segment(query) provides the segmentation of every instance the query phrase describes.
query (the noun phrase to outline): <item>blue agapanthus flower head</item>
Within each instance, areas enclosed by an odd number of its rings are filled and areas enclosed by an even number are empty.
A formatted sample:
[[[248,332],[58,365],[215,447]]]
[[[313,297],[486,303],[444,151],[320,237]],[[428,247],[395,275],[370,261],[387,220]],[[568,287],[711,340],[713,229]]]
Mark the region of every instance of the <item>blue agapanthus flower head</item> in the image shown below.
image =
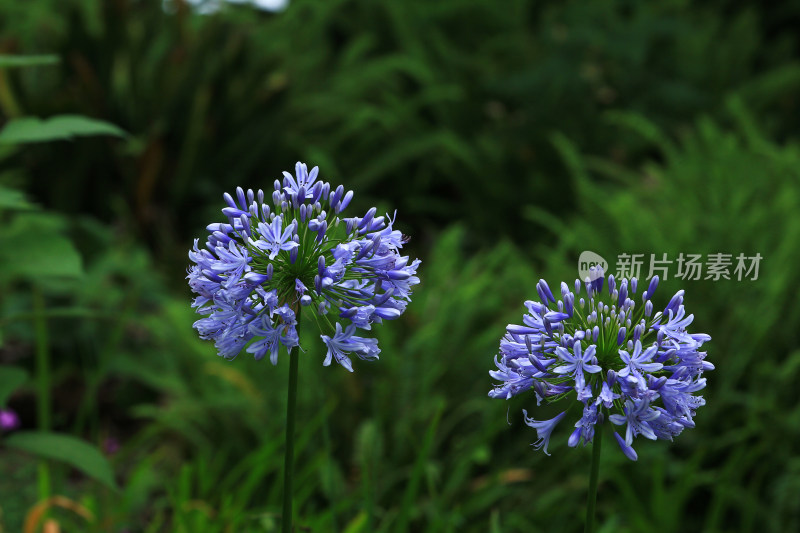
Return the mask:
[[[682,290],[675,294],[663,310],[655,313],[653,299],[660,280],[655,275],[639,297],[637,278],[616,280],[610,275],[604,292],[605,275],[601,269],[594,269],[584,282],[575,280],[574,291],[565,283],[561,283],[561,298],[557,299],[544,279],[537,284],[538,301],[526,301],[522,325],[509,325],[500,345],[500,354],[495,359],[497,369],[489,374],[500,383],[489,393],[489,397],[507,399],[532,389],[539,404],[568,400],[567,409],[550,420],[535,420],[524,413],[525,423],[537,430],[536,448],[544,448],[545,453],[554,428],[573,410],[576,421],[567,444],[572,447],[592,442],[597,425],[606,418],[624,430],[624,438],[614,431],[615,438],[627,457],[636,461],[637,455],[632,446],[635,437],[670,440],[688,427],[694,427],[695,410],[706,403],[697,393],[707,385],[702,373],[714,369],[701,347],[711,336],[687,332],[694,318],[684,310]]]
[[[421,261],[399,254],[408,238],[393,228],[394,217],[378,215],[374,207],[362,217],[342,217],[353,197],[353,191],[345,192],[341,185],[335,188],[320,179],[318,166],[308,171],[306,164],[297,162],[294,175],[284,171],[284,180],[275,180],[272,194],[237,188],[235,196],[224,193],[226,222],[209,224],[207,243],[200,249],[197,238],[188,256],[193,263],[187,277],[192,291],[198,295],[191,305],[205,317],[193,323],[202,338],[213,340],[220,356],[233,359],[244,349],[258,360],[267,356],[274,365],[282,348],[288,351],[301,343],[296,329],[298,312],[313,316],[328,352],[323,364],[328,366],[333,360],[352,372],[351,353],[368,360],[378,359],[377,340],[356,335],[359,329],[370,330],[374,324],[400,317],[410,299],[411,289],[420,281],[415,273]]]

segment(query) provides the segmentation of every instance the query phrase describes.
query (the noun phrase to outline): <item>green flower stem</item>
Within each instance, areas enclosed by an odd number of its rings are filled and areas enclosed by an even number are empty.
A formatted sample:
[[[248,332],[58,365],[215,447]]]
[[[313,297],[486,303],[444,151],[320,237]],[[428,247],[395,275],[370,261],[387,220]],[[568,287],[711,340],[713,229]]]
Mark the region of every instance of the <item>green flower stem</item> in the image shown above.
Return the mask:
[[[294,451],[295,416],[298,374],[299,347],[295,347],[289,354],[290,362],[289,385],[288,390],[287,413],[285,447],[284,486],[283,500],[282,533],[288,533],[292,532],[292,495]],[[296,311],[297,323],[296,327],[299,333],[300,325],[300,311],[299,306]]]
[[[0,68],[0,110],[9,118],[14,118],[21,115],[21,110],[14,93],[5,71]]]
[[[590,474],[589,488],[587,498],[585,528],[584,533],[594,533],[595,509],[599,471],[599,467],[601,451],[601,446],[603,430],[603,425],[598,423],[592,443],[592,460]]]
[[[49,431],[51,426],[50,372],[49,365],[49,345],[46,314],[44,295],[39,287],[34,284],[32,292],[36,346],[36,373],[38,402],[37,403],[37,412],[38,426],[41,431]],[[47,461],[41,460],[38,467],[38,485],[40,501],[47,499],[50,495],[50,474]]]

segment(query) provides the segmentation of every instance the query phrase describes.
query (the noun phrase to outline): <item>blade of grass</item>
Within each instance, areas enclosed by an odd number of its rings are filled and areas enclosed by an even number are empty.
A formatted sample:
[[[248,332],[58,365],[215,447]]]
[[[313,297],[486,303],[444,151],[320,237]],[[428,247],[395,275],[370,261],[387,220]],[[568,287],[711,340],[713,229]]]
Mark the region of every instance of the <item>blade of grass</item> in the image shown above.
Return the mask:
[[[425,468],[429,458],[434,439],[444,408],[444,404],[440,403],[436,410],[435,414],[429,425],[424,437],[412,474],[405,491],[397,525],[395,529],[398,533],[408,531],[408,524],[411,518],[413,502],[416,498],[420,483],[425,473]]]
[[[50,372],[49,365],[49,344],[44,296],[40,287],[34,284],[32,290],[32,294],[34,313],[34,323],[36,343],[36,376],[38,400],[37,405],[37,412],[38,426],[41,431],[49,431],[51,426]],[[50,475],[49,466],[47,460],[41,460],[38,467],[38,478],[39,500],[43,501],[50,497]]]

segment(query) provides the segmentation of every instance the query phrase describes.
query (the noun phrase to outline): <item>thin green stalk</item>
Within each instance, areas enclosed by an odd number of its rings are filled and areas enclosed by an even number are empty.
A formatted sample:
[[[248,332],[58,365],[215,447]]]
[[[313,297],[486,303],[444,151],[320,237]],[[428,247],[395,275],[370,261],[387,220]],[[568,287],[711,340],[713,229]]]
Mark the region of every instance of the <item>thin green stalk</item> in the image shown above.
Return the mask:
[[[284,483],[282,524],[282,533],[290,533],[292,529],[292,494],[294,453],[295,419],[296,402],[298,375],[299,348],[297,347],[289,353],[290,367],[288,393],[285,450]],[[300,311],[298,306],[296,313],[297,317],[297,323],[296,327],[299,333],[300,325]]]
[[[375,500],[373,496],[377,493],[375,470],[376,470],[375,459],[375,448],[370,447],[365,449],[362,468],[363,468],[364,507],[366,511],[365,531],[374,531]],[[373,420],[377,420],[376,414],[378,410],[376,394],[367,394],[372,401],[371,411]],[[372,380],[367,380],[365,384],[369,393],[373,385]],[[374,427],[378,428],[376,423]],[[380,429],[375,430],[380,432]]]
[[[594,529],[595,515],[595,509],[599,471],[600,455],[603,430],[603,426],[598,424],[595,433],[592,443],[592,461],[590,473],[589,489],[587,497],[587,507],[584,533],[593,533]]]
[[[21,115],[21,110],[7,76],[7,72],[0,68],[0,109],[7,118],[14,118]]]
[[[105,324],[112,329],[99,353],[99,358],[96,365],[86,364],[86,390],[80,404],[74,425],[74,433],[81,434],[88,424],[92,438],[97,438],[97,402],[93,401],[108,369],[112,355],[117,349],[123,337],[125,327],[129,317],[138,302],[138,291],[133,291],[126,295],[121,314],[104,317],[110,320],[115,320],[114,324]],[[96,367],[94,371],[89,370],[92,366]],[[53,316],[51,311],[48,316]]]
[[[49,365],[49,344],[44,296],[40,288],[34,284],[32,292],[34,315],[34,323],[36,342],[36,373],[38,402],[37,403],[37,412],[38,426],[41,431],[49,431],[51,426],[50,372]],[[50,476],[49,467],[46,461],[42,459],[38,466],[38,484],[40,501],[47,499],[50,495]]]
[[[326,470],[326,481],[329,487],[333,487],[333,469],[334,455],[332,443],[330,417],[326,416],[323,419],[323,442],[326,458],[328,464]],[[342,531],[338,521],[337,511],[335,506],[330,506],[329,513],[331,524],[330,531]],[[320,386],[315,388],[320,396],[318,400],[320,406],[326,405],[330,398],[325,389],[325,382],[323,381]]]

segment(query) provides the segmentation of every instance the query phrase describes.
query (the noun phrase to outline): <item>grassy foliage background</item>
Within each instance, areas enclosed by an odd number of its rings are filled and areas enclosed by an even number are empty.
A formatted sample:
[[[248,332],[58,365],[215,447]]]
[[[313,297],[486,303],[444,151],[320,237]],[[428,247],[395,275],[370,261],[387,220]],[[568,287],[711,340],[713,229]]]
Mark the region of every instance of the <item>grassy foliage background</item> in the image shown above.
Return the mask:
[[[710,358],[716,364],[696,426],[673,443],[642,443],[632,465],[612,445],[603,450],[599,510],[603,532],[800,530],[800,412],[793,387],[800,375],[796,264],[800,263],[800,105],[796,2],[766,7],[739,2],[505,2],[469,0],[382,2],[296,0],[276,15],[237,6],[201,17],[182,2],[43,0],[34,3],[0,2],[0,52],[58,54],[59,66],[0,72],[0,109],[4,117],[78,113],[112,122],[131,134],[126,140],[98,138],[0,149],[0,186],[22,191],[44,211],[0,213],[6,230],[34,236],[60,232],[79,253],[78,275],[70,281],[46,279],[56,428],[100,445],[112,437],[122,445],[111,457],[122,490],[115,494],[64,468],[56,473],[55,490],[84,502],[98,517],[90,527],[66,513],[54,513],[68,531],[275,531],[278,525],[286,369],[248,361],[224,362],[194,334],[183,275],[189,244],[218,213],[220,194],[237,186],[264,187],[299,158],[321,166],[324,176],[357,191],[354,208],[399,209],[400,227],[413,236],[409,252],[423,259],[422,283],[404,319],[378,331],[384,356],[378,364],[359,364],[354,375],[321,366],[320,346],[310,344],[300,366],[298,491],[300,523],[314,531],[548,531],[580,530],[590,450],[568,450],[564,433],[554,438],[551,458],[528,449],[534,437],[519,415],[533,400],[489,401],[489,369],[504,325],[517,319],[538,278],[572,280],[578,255],[587,248],[611,259],[622,253],[759,253],[764,257],[758,281],[664,281],[662,298],[683,287],[698,330],[711,333]],[[30,289],[4,266],[0,281],[1,363],[32,367],[35,340]],[[0,452],[0,525],[15,532],[35,500],[33,462],[3,448]],[[26,426],[35,426],[35,390],[29,385],[10,399]],[[40,245],[58,260],[71,252]]]

